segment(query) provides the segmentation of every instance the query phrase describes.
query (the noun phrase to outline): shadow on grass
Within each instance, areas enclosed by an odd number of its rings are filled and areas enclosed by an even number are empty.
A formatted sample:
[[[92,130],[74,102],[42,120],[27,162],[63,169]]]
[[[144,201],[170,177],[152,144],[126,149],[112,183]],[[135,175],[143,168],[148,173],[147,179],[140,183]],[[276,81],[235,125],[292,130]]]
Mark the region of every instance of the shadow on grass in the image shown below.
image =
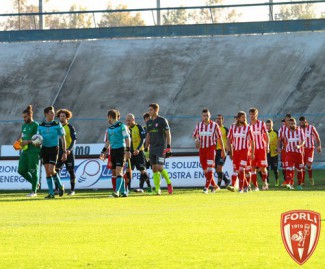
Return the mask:
[[[95,199],[105,199],[110,198],[115,199],[117,198],[112,197],[112,191],[110,190],[105,191],[103,190],[89,192],[89,190],[79,190],[76,195],[72,196],[65,195],[62,197],[54,196],[57,198],[51,199],[43,199],[49,193],[45,192],[39,192],[37,197],[26,197],[27,193],[26,191],[14,191],[16,192],[8,191],[0,191],[0,202],[26,202],[51,200],[57,200],[61,201],[72,200]],[[177,195],[177,196],[182,195],[186,195],[197,191],[199,194],[201,189],[190,188],[186,189],[177,189],[177,187],[172,195],[167,194],[167,189],[162,189],[162,195],[156,195],[155,192],[150,193],[146,192],[142,193],[131,192],[131,193],[127,198],[131,199],[136,198],[144,198],[150,196],[156,197],[165,196],[169,196],[171,197]],[[123,197],[118,198],[123,200]]]

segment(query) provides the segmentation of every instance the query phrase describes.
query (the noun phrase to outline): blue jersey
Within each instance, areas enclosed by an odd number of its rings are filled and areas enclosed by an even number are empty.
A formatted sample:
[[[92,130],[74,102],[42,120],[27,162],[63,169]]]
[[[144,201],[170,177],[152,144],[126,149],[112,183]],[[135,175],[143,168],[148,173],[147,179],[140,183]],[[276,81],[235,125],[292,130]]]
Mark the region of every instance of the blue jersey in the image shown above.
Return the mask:
[[[49,122],[45,122],[45,121],[40,124],[38,128],[38,132],[43,138],[43,144],[41,144],[45,147],[54,147],[59,145],[59,138],[65,135],[65,131],[60,122],[55,121]]]
[[[130,137],[127,129],[125,125],[122,123],[118,121],[117,122],[108,128],[106,132],[105,140],[110,142],[110,147],[113,149],[123,148],[126,146],[125,139]]]

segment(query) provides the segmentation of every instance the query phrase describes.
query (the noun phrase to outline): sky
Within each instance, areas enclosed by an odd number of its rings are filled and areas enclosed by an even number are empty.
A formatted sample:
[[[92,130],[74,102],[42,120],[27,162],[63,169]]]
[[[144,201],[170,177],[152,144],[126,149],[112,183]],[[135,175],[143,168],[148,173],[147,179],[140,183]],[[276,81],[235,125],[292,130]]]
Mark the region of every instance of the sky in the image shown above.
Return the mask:
[[[112,3],[114,8],[120,4],[127,5],[128,8],[151,8],[156,7],[156,0],[145,0],[141,1],[131,0],[49,0],[49,2],[44,4],[44,11],[49,11],[53,10],[68,11],[73,4],[78,4],[90,10],[99,10],[106,9],[108,1]],[[268,7],[263,7],[239,8],[235,10],[241,13],[241,21],[263,21],[268,20],[268,13],[269,15]],[[161,4],[161,7],[186,6],[196,6],[205,5],[206,0],[160,0]],[[13,10],[12,5],[13,0],[0,0],[0,13],[6,13],[17,12],[17,10]],[[223,0],[223,4],[232,4],[255,3],[264,3],[269,1],[267,0]],[[153,18],[153,14],[150,12],[143,12],[141,15],[147,25],[151,25],[154,23]],[[325,13],[325,3],[316,5],[318,9]],[[29,4],[38,5],[39,0],[27,0]],[[273,0],[273,2],[282,2],[286,0]],[[278,7],[273,10],[275,15]]]

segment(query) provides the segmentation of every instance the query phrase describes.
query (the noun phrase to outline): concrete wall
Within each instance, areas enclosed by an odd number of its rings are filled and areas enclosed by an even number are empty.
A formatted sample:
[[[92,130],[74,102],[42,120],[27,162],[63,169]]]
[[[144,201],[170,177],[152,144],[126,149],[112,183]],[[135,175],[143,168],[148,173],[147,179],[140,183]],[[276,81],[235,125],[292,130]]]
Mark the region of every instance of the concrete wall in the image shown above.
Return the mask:
[[[324,140],[325,96],[325,32],[306,33],[188,38],[106,40],[74,42],[56,42],[0,44],[0,89],[1,93],[0,120],[19,120],[22,110],[30,103],[35,104],[35,118],[41,120],[43,107],[53,104],[57,108],[66,107],[74,112],[74,124],[77,129],[80,143],[94,143],[102,141],[106,125],[105,119],[107,109],[116,108],[120,110],[123,118],[129,111],[139,117],[146,111],[149,103],[158,102],[161,107],[161,114],[170,119],[174,147],[192,147],[191,134],[203,107],[208,107],[214,116],[218,113],[231,116],[242,110],[248,111],[249,107],[258,107],[261,115],[275,115],[290,112],[294,114],[318,114],[309,118],[316,126]],[[18,134],[20,123],[2,123],[0,125],[0,144],[10,144]],[[66,79],[56,99],[58,91],[67,73]],[[230,116],[227,120],[227,126],[232,122]],[[88,118],[103,120],[84,120]]]

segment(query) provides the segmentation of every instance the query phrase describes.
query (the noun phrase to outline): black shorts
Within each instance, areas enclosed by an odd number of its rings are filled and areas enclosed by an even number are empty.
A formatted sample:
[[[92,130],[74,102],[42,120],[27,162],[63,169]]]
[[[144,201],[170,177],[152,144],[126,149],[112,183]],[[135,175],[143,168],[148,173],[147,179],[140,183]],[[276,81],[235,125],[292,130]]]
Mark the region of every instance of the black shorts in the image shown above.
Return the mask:
[[[44,145],[41,149],[40,155],[42,160],[43,164],[51,164],[56,165],[58,157],[59,146],[51,147],[44,147]]]
[[[74,170],[75,164],[75,160],[74,155],[72,151],[71,152],[68,156],[67,154],[67,160],[64,162],[61,161],[63,152],[61,151],[59,151],[58,160],[56,166],[57,169],[62,169],[64,163],[64,166],[65,164],[67,170]]]
[[[125,151],[125,149],[123,148],[119,148],[117,149],[111,149],[111,157],[112,169],[116,169],[117,166],[122,167],[124,166],[125,157],[124,159]]]
[[[146,166],[146,161],[145,156],[143,151],[139,151],[139,154],[137,155],[133,155],[132,153],[131,160],[131,166],[132,170],[136,167],[137,170],[141,171],[145,170]]]
[[[164,165],[165,163],[165,157],[163,155],[164,148],[150,148],[149,157],[151,165],[156,165],[156,164],[160,165]]]
[[[268,166],[269,167],[272,169],[278,168],[278,155],[271,157],[271,155],[269,154],[267,154],[267,158]]]
[[[223,166],[225,164],[226,158],[222,158],[221,154],[222,150],[221,149],[217,149],[219,150],[216,150],[216,154],[215,163],[217,166]]]

